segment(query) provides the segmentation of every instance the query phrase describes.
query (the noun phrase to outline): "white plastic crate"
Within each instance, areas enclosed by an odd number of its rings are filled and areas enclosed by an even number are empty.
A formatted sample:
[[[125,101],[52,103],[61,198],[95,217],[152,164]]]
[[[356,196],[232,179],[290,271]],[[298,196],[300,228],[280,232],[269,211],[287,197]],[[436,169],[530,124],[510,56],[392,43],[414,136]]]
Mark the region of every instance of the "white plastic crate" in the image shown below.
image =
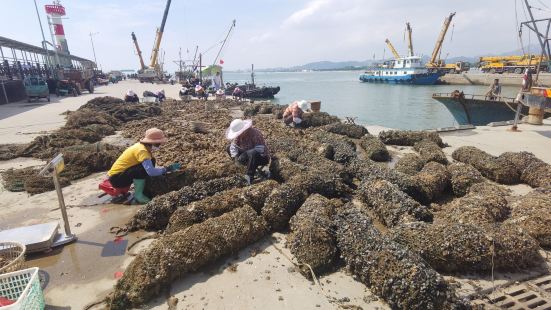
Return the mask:
[[[0,306],[0,310],[41,310],[45,308],[45,303],[43,293],[40,284],[38,273],[39,267],[30,268],[0,275],[0,297],[15,301],[13,304],[5,306]]]

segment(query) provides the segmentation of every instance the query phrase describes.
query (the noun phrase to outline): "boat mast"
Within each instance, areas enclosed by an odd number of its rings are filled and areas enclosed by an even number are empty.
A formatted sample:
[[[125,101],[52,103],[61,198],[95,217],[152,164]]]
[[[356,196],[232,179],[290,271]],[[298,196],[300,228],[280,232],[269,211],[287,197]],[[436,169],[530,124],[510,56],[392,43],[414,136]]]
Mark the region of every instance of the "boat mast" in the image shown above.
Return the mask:
[[[408,33],[408,56],[412,57],[414,54],[412,42],[412,30],[409,22],[406,22],[406,26]]]
[[[254,77],[254,64],[252,64],[251,67],[251,77],[253,88],[255,84]]]
[[[231,32],[236,25],[236,21],[235,18],[232,22],[232,23],[224,40],[223,41],[221,46],[214,60],[213,65],[217,65],[216,64],[228,38]]]
[[[551,56],[549,44],[549,34],[551,23],[551,18],[547,18],[543,19],[535,20],[532,12],[532,8],[527,0],[524,0],[527,9],[530,17],[530,21],[523,22],[520,27],[521,27],[520,31],[522,31],[522,26],[525,25],[531,30],[536,33],[541,49],[541,53],[542,59],[547,57],[548,66],[549,68],[549,61],[551,60]],[[537,24],[539,22],[547,22],[546,30],[545,34],[539,31]],[[534,79],[534,83],[538,81],[541,65],[541,61],[539,61],[538,64],[536,78]],[[532,56],[530,56],[530,64],[531,60]]]

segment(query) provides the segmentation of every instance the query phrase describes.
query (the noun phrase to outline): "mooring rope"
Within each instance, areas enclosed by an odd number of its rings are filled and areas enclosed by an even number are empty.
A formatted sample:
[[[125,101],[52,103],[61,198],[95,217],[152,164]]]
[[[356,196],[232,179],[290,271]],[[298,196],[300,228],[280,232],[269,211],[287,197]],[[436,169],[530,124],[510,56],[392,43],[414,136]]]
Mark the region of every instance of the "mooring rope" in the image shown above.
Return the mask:
[[[320,283],[318,278],[310,265],[306,263],[295,262],[293,259],[283,252],[283,250],[279,248],[276,244],[272,242],[272,238],[270,238],[270,244],[282,255],[290,262],[296,267],[300,269],[300,268],[304,266],[308,268],[312,277],[313,282],[318,286],[319,286],[320,290],[324,296],[330,303],[334,303],[341,304],[342,302],[335,298],[330,296],[324,291],[323,287]]]

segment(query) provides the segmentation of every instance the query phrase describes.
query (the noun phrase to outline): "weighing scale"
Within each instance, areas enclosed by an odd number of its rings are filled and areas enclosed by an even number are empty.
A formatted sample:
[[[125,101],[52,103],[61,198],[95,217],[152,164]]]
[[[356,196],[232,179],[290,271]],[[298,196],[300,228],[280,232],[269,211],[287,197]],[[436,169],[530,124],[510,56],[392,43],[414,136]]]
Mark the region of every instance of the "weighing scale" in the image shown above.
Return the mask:
[[[59,233],[59,222],[52,222],[28,226],[20,227],[12,229],[0,231],[0,241],[15,241],[26,245],[26,253],[43,252],[55,247],[75,241],[77,239],[76,235],[72,234],[70,228],[62,191],[59,181],[58,174],[65,169],[63,154],[57,154],[39,173],[40,176],[52,175],[54,185],[56,190],[64,224],[64,229],[65,233]]]

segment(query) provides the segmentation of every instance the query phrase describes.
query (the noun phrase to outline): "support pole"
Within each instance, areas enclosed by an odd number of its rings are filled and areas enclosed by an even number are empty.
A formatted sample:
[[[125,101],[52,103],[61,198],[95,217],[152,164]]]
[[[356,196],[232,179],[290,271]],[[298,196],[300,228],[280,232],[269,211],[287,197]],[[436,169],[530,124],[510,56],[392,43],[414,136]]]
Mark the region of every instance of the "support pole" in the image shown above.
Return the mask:
[[[63,219],[64,223],[64,229],[67,236],[68,237],[72,236],[71,229],[70,231],[70,226],[67,213],[63,195],[61,187],[59,182],[59,178],[57,174],[54,170],[53,175],[53,180],[58,198],[59,204]]]
[[[510,131],[516,132],[520,131],[518,129],[518,124],[520,117],[520,115],[522,107],[522,102],[519,100],[518,104],[517,102],[517,107],[515,115],[514,123]]]
[[[1,83],[2,89],[4,96],[6,104],[8,104],[9,103],[7,93],[5,87],[5,83],[3,79],[2,78]]]

